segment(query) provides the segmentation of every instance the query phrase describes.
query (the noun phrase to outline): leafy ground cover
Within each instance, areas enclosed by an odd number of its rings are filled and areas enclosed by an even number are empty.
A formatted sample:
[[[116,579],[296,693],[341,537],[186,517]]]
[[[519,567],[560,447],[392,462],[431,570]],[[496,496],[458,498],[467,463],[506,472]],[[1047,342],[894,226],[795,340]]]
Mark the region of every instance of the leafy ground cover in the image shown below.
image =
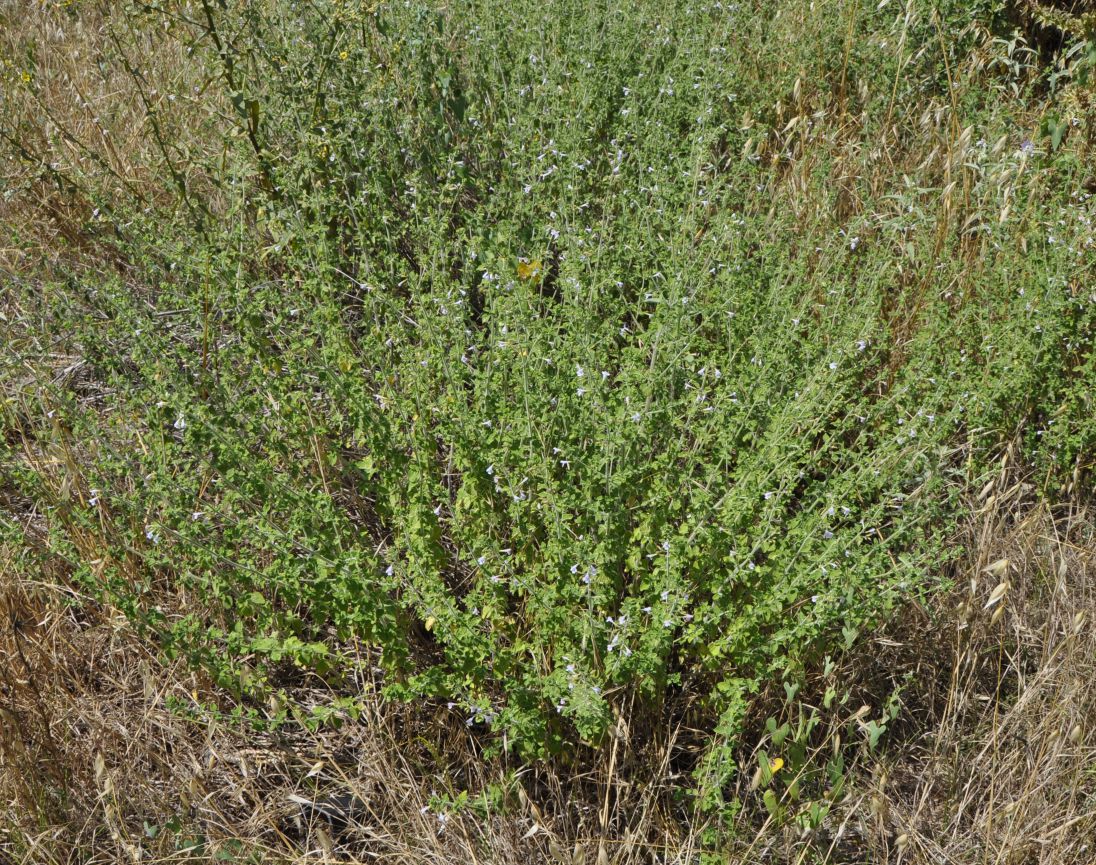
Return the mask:
[[[715,850],[748,800],[772,823],[818,832],[844,794],[846,760],[868,759],[900,717],[905,681],[895,677],[866,698],[840,672],[867,634],[948,593],[970,559],[960,540],[974,510],[1009,498],[999,484],[1007,464],[1041,508],[1082,499],[1092,461],[1094,259],[1090,20],[1080,15],[1001,3],[577,3],[267,3],[46,4],[35,40],[11,26],[1,129],[5,148],[4,453],[8,567],[26,580],[69,586],[71,608],[94,604],[120,613],[157,656],[203,674],[220,695],[200,712],[266,734],[355,723],[383,696],[465,730],[482,758],[522,766],[615,760],[622,730],[694,729],[688,748],[664,747],[680,812],[717,815],[704,844]],[[1000,603],[1009,589],[1007,562],[990,570]]]

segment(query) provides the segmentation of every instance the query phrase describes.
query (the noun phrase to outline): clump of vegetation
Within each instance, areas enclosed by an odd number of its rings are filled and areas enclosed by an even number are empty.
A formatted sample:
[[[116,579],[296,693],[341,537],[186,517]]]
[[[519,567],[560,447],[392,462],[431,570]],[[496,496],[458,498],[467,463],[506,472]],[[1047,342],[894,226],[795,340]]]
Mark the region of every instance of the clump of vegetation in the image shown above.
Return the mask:
[[[845,794],[847,759],[869,759],[902,712],[902,683],[894,680],[857,710],[857,687],[838,672],[868,632],[951,589],[972,504],[999,479],[1006,454],[1048,506],[1082,492],[1096,445],[1092,193],[1091,31],[1039,13],[1066,35],[1050,64],[1024,45],[1015,9],[999,2],[933,4],[642,2],[622,7],[571,2],[223,3],[62,4],[40,12],[44,41],[11,36],[3,110],[5,226],[4,496],[29,518],[5,523],[3,540],[20,575],[69,586],[77,601],[119,611],[158,654],[202,673],[225,697],[210,715],[266,733],[326,727],[371,712],[378,695],[451,717],[492,760],[615,759],[622,729],[693,728],[706,742],[673,751],[675,795],[729,827],[751,796],[770,824],[817,832]],[[56,54],[77,33],[95,61]],[[310,705],[295,696],[304,685],[328,696]]]

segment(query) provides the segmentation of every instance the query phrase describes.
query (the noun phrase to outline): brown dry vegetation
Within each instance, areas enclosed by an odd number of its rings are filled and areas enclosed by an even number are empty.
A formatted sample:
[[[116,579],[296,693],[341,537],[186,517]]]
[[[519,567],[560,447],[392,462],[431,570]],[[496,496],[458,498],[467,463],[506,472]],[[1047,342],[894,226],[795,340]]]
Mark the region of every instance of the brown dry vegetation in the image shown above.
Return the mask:
[[[145,207],[171,200],[176,190],[185,188],[211,202],[217,201],[202,169],[220,156],[218,131],[224,131],[224,109],[199,65],[186,62],[185,42],[153,29],[128,27],[124,16],[112,15],[111,3],[60,3],[47,0],[3,0],[0,4],[0,72],[5,162],[0,167],[6,193],[0,201],[0,220],[6,232],[0,240],[0,266],[28,271],[46,261],[60,249],[92,251],[101,259],[112,238],[99,228],[87,195],[92,190]],[[35,88],[19,87],[29,57],[33,57]]]
[[[1091,862],[1096,831],[1096,758],[1093,735],[1096,708],[1091,685],[1093,680],[1094,542],[1091,515],[1081,506],[1056,513],[1030,499],[1031,485],[1004,470],[996,489],[989,490],[966,540],[969,551],[955,593],[930,617],[916,617],[878,641],[879,656],[893,671],[910,670],[916,683],[904,696],[912,716],[901,743],[893,743],[870,777],[864,777],[861,793],[868,808],[872,852],[866,861],[943,862]],[[991,604],[995,589],[1004,585],[1000,602]]]

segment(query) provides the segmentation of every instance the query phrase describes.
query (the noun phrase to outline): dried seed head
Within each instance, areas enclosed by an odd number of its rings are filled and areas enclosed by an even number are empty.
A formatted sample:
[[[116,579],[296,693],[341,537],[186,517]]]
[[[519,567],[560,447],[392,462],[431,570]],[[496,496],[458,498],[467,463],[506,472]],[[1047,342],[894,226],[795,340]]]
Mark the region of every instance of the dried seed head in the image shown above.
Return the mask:
[[[991,593],[990,596],[983,609],[988,609],[1001,601],[1006,596],[1010,586],[1009,581],[1003,581],[997,585]]]

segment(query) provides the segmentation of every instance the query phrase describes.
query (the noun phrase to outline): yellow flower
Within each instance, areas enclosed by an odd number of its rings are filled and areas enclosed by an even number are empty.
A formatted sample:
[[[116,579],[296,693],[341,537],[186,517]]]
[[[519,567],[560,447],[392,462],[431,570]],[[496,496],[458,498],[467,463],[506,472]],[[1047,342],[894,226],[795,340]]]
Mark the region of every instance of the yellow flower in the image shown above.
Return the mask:
[[[525,262],[519,262],[517,266],[517,274],[520,279],[525,280],[534,280],[539,279],[541,272],[542,265],[540,259],[535,259],[527,263]]]
[[[770,771],[774,774],[780,770],[784,766],[784,762],[782,758],[778,757],[771,761],[770,767]]]

